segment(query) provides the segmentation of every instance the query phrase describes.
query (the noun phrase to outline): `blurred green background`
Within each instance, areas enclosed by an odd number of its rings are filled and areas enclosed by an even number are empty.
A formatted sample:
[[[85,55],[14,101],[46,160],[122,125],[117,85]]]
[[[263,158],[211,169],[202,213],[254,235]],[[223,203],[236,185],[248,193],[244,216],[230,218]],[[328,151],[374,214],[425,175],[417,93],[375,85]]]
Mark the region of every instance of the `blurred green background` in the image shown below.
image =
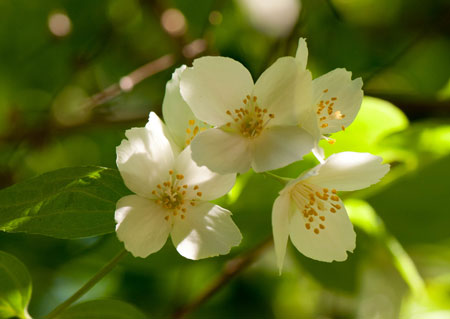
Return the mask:
[[[450,108],[450,3],[446,0],[245,0],[237,1],[203,0],[98,0],[94,1],[44,0],[1,0],[0,5],[0,189],[45,172],[68,166],[97,165],[115,168],[115,150],[128,128],[144,125],[150,111],[160,114],[165,85],[176,67],[202,55],[225,55],[240,61],[249,69],[255,78],[278,57],[295,54],[298,38],[306,37],[309,49],[308,67],[315,78],[337,67],[344,67],[363,79],[366,98],[354,125],[332,137],[338,141],[333,145],[324,144],[327,155],[344,150],[369,152],[382,156],[391,166],[391,171],[381,183],[369,189],[345,195],[347,207],[357,231],[357,248],[346,262],[329,264],[316,262],[303,257],[290,244],[284,274],[279,277],[272,247],[253,265],[190,316],[198,318],[450,318]],[[243,243],[228,256],[193,262],[179,256],[171,244],[145,260],[129,257],[83,299],[106,297],[128,301],[153,318],[167,318],[179,306],[193,299],[220,274],[227,260],[252,248],[271,234],[271,206],[281,187],[276,182],[248,172],[239,178],[237,187],[220,203],[231,210],[244,236]],[[16,256],[29,268],[33,282],[33,295],[29,311],[35,317],[43,316],[77,289],[121,247],[114,234],[78,240],[62,240],[33,235],[0,233],[0,249]],[[304,169],[316,164],[309,155],[305,160],[280,170],[279,174],[295,177]]]

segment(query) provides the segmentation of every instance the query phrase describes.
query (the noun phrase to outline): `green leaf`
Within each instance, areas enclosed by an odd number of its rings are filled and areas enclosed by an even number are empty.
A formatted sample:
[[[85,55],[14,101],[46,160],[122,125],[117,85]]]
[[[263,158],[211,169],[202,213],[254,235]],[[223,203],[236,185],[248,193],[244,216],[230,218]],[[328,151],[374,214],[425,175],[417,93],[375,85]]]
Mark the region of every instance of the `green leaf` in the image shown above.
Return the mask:
[[[31,296],[32,287],[31,284],[31,278],[26,268],[18,259],[11,255],[4,252],[0,251],[0,318],[31,318],[28,314],[27,309]]]
[[[104,318],[113,319],[146,319],[147,317],[135,307],[125,302],[116,300],[92,300],[75,305],[58,315],[55,319],[106,319]]]
[[[403,130],[407,128],[409,124],[407,118],[402,111],[392,104],[386,101],[377,98],[369,97],[364,97],[360,111],[354,121],[345,131],[341,131],[331,135],[332,138],[336,140],[336,143],[331,145],[323,140],[320,145],[324,148],[327,157],[331,154],[344,151],[365,152],[369,152],[377,154],[383,151],[378,144],[381,140],[389,135]]]
[[[432,244],[442,240],[448,240],[449,236],[448,218],[449,214],[449,210],[445,200],[449,198],[450,180],[450,155],[404,176],[391,183],[376,194],[367,199],[381,218],[389,232],[393,234],[402,244],[411,245],[428,243]]]
[[[73,168],[66,168],[50,172],[12,186],[0,191],[0,230],[8,232],[23,232],[67,239],[93,236],[108,233],[114,231],[114,213],[117,200],[130,193],[124,185],[118,171],[112,169],[100,167],[75,167]]]

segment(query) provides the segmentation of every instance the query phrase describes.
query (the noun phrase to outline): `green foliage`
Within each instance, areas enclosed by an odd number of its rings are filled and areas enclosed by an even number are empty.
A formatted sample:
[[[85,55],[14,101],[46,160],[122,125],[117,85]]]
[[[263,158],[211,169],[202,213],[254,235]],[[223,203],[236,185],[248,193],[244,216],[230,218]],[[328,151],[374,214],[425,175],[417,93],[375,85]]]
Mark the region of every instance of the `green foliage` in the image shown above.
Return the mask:
[[[23,263],[13,256],[0,250],[0,318],[10,318],[14,317],[26,319],[30,317],[27,311],[28,305],[31,297],[32,287],[30,274]]]
[[[17,184],[0,191],[0,230],[11,232],[24,232],[34,234],[39,234],[59,238],[78,238],[99,235],[114,231],[114,215],[116,200],[129,193],[124,185],[119,174],[116,170],[100,167],[76,167],[57,170]]]
[[[57,319],[106,319],[104,318],[113,319],[146,319],[147,317],[135,307],[125,302],[116,300],[93,300],[91,301],[84,302],[71,307],[54,318]]]
[[[434,243],[439,240],[447,240],[449,235],[448,224],[444,221],[448,220],[448,206],[442,201],[448,197],[448,191],[450,188],[450,155],[434,162],[434,163],[405,176],[393,182],[367,201],[373,206],[384,222],[388,230],[398,238],[403,243],[407,244],[430,243]]]
[[[450,316],[450,258],[447,199],[450,186],[450,135],[449,108],[450,40],[448,36],[448,0],[429,1],[411,0],[334,0],[326,1],[302,0],[300,19],[292,35],[285,38],[271,38],[255,29],[237,1],[184,1],[102,0],[98,1],[14,0],[0,3],[0,188],[19,183],[0,191],[0,231],[0,249],[13,252],[28,265],[34,279],[30,312],[40,319],[80,286],[117,250],[119,243],[114,235],[67,241],[31,235],[39,234],[61,238],[93,236],[113,231],[115,202],[128,193],[116,171],[98,167],[80,168],[84,165],[114,167],[115,150],[127,128],[144,125],[151,110],[159,113],[166,83],[174,68],[183,63],[190,65],[191,58],[185,56],[183,47],[194,40],[203,40],[207,50],[199,55],[221,55],[235,58],[248,67],[255,78],[280,55],[294,55],[298,36],[307,37],[309,51],[308,67],[314,78],[337,67],[347,68],[356,77],[363,76],[365,94],[391,101],[366,97],[356,121],[343,132],[331,135],[337,143],[320,142],[328,155],[342,151],[370,152],[382,156],[392,170],[376,187],[345,195],[347,210],[358,209],[358,216],[350,216],[357,229],[357,247],[346,262],[320,263],[307,259],[290,245],[284,274],[279,277],[274,261],[273,250],[194,313],[191,317],[224,318],[242,316],[265,318],[442,318]],[[108,289],[101,289],[89,298],[107,295],[131,301],[153,317],[165,318],[178,306],[197,296],[217,278],[233,255],[242,254],[271,234],[271,212],[273,201],[283,186],[270,178],[250,172],[239,178],[237,187],[220,203],[231,211],[244,236],[242,244],[226,256],[195,262],[180,257],[170,242],[160,252],[145,259],[127,257],[123,268],[109,275]],[[103,90],[137,68],[166,54],[174,54],[175,64],[86,113],[82,106],[84,99]],[[395,265],[396,260],[380,242],[381,226],[402,245],[425,282],[430,298],[415,300]],[[75,305],[59,318],[112,318],[123,309],[132,309],[111,301],[92,301]],[[186,17],[186,34],[172,38],[161,26],[161,14],[170,7],[179,9]],[[72,31],[64,37],[55,36],[48,27],[49,18],[56,12],[65,13],[72,23]],[[0,318],[28,318],[26,307],[30,298],[21,299],[25,289],[10,295],[17,307],[5,314],[0,311]],[[0,252],[1,262],[13,260],[7,268],[0,267],[0,297],[12,282],[4,283],[5,268],[12,275],[26,270],[16,259]],[[318,163],[311,155],[305,160],[290,165],[274,173],[293,178]],[[213,10],[220,14],[221,23],[214,24],[207,19]],[[26,181],[38,174],[70,166],[78,168],[60,170]],[[145,317],[134,309],[127,312],[137,318]],[[106,312],[100,315],[85,312],[98,309]],[[360,212],[373,206],[373,212]]]
[[[391,134],[404,130],[408,127],[409,122],[403,112],[395,106],[387,101],[371,97],[365,97],[362,104],[360,111],[352,124],[343,131],[335,133],[331,137],[336,139],[336,143],[331,145],[325,141],[321,143],[325,150],[326,156],[339,152],[345,151],[364,152],[370,152],[375,154],[379,154],[386,150],[379,146],[379,142]]]

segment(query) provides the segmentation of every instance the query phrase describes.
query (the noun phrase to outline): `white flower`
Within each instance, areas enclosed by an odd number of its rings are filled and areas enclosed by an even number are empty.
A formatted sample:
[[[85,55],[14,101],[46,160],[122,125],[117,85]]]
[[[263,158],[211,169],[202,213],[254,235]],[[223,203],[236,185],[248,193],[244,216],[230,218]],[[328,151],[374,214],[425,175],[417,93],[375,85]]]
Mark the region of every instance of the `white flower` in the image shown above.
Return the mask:
[[[311,96],[311,76],[309,71],[298,72],[297,63],[293,57],[284,57],[279,59],[263,73],[255,84],[248,70],[240,63],[229,58],[219,57],[202,57],[194,61],[193,66],[182,73],[180,82],[181,94],[197,118],[215,127],[200,133],[192,142],[193,159],[200,165],[205,165],[212,170],[220,173],[245,172],[251,167],[257,172],[265,171],[279,168],[298,160],[312,150],[313,140],[309,133],[298,127],[298,102],[300,98],[309,100]]]
[[[342,261],[347,258],[347,251],[352,251],[355,247],[355,233],[344,206],[336,191],[350,191],[365,188],[379,181],[389,170],[389,165],[381,164],[382,158],[366,153],[344,152],[332,155],[327,160],[301,175],[296,179],[289,182],[274,202],[272,216],[274,243],[278,266],[281,272],[285,255],[287,242],[289,235],[293,244],[301,253],[310,258],[325,262]]]
[[[343,130],[351,124],[359,111],[362,102],[363,94],[362,87],[363,83],[361,78],[351,79],[352,73],[344,69],[339,68],[331,71],[313,80],[312,84],[313,90],[312,104],[309,105],[303,104],[300,116],[300,126],[307,130],[314,137],[316,146],[315,145],[314,153],[321,162],[323,159],[323,150],[319,148],[317,144],[321,138],[328,139],[331,144],[335,141],[324,136],[333,133]],[[306,42],[303,38],[300,38],[296,56],[297,61],[300,73],[306,68],[308,53]]]
[[[137,195],[124,196],[118,201],[115,214],[117,236],[134,256],[145,257],[161,249],[170,234],[173,243],[180,254],[189,259],[199,259],[228,253],[231,247],[239,244],[242,237],[237,227],[233,222],[229,211],[206,201],[218,198],[228,192],[234,184],[236,175],[219,175],[210,171],[205,167],[199,167],[192,161],[190,147],[186,147],[181,153],[173,150],[170,142],[164,134],[164,123],[152,112],[145,128],[134,128],[126,131],[126,138],[117,148],[117,165],[127,187]]]
[[[205,123],[197,119],[187,104],[183,99],[180,93],[180,76],[187,66],[183,65],[176,69],[172,75],[172,79],[166,84],[166,89],[162,107],[162,111],[165,122],[170,133],[168,135],[173,137],[173,141],[181,150],[188,146],[197,134],[211,127]]]

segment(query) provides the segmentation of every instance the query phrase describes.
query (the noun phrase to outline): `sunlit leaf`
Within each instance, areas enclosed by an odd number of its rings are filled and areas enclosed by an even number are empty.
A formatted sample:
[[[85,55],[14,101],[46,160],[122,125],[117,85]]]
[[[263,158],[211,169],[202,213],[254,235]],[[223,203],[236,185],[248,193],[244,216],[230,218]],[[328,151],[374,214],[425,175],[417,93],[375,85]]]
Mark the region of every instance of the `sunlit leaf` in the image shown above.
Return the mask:
[[[116,300],[92,300],[75,305],[58,315],[55,319],[106,319],[104,318],[113,319],[146,319],[147,317],[135,307],[125,302]]]
[[[343,131],[331,135],[337,142],[331,145],[323,140],[321,143],[325,150],[326,156],[339,152],[346,151],[364,152],[379,153],[381,150],[377,143],[390,134],[403,130],[408,127],[408,120],[402,111],[389,102],[377,98],[369,97],[365,97],[362,104],[361,109],[353,123]]]
[[[450,155],[430,164],[393,182],[375,195],[367,199],[382,219],[388,231],[398,238],[402,244],[434,243],[439,240],[445,240],[449,238],[448,215],[449,211],[448,206],[443,200],[448,198],[450,186]]]
[[[7,253],[0,251],[0,318],[31,318],[28,314],[27,309],[31,296],[32,287],[31,283],[31,279],[27,269],[17,258]]]
[[[118,171],[101,167],[77,167],[62,169],[47,173],[26,181],[22,182],[0,191],[0,230],[8,232],[22,232],[45,235],[60,238],[76,238],[92,236],[108,233],[114,231],[114,213],[117,200],[129,193],[122,181]]]

